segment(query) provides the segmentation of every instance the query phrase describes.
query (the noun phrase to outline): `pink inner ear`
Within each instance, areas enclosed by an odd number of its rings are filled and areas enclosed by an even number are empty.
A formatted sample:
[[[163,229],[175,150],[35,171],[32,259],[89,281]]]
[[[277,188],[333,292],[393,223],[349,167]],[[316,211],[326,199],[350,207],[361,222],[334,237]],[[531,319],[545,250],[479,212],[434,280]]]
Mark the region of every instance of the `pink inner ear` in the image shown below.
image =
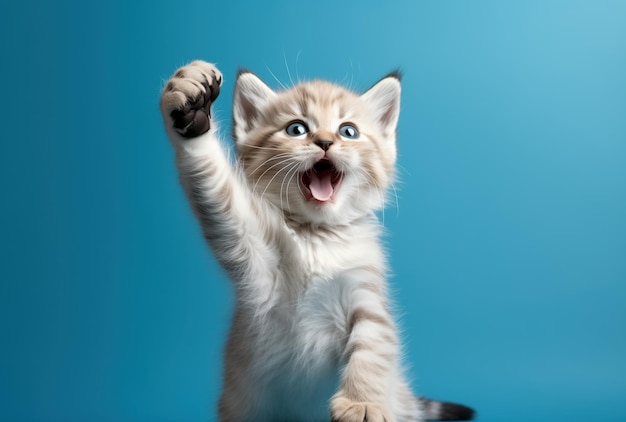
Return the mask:
[[[395,130],[395,127],[399,113],[401,86],[398,78],[394,76],[384,78],[363,94],[361,98],[371,106],[375,113],[378,121],[384,131]]]
[[[313,172],[310,175],[310,183],[309,188],[313,197],[319,201],[328,201],[332,197],[334,190],[332,184],[332,180],[333,174],[330,172],[323,172],[319,173]]]
[[[265,108],[273,99],[277,94],[254,74],[250,72],[245,71],[240,73],[236,81],[234,101],[233,124],[233,133],[235,138],[242,136],[253,128],[258,122]],[[239,139],[234,140],[239,141]]]
[[[247,123],[257,118],[258,111],[254,104],[244,95],[240,94],[239,99],[242,112],[243,110],[243,116]]]

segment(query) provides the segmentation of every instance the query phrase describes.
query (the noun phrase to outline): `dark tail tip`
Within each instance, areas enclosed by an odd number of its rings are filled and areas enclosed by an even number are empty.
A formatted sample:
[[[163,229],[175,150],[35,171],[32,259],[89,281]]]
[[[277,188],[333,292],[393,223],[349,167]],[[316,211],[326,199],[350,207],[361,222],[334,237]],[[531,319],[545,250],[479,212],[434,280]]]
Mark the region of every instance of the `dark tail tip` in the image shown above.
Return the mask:
[[[467,406],[455,403],[438,401],[426,399],[421,399],[424,407],[426,419],[428,420],[451,421],[457,421],[470,420],[474,419],[476,412],[471,408]]]
[[[446,402],[441,402],[441,412],[439,420],[448,421],[457,421],[470,420],[474,419],[475,415],[475,411],[471,408],[464,405]]]

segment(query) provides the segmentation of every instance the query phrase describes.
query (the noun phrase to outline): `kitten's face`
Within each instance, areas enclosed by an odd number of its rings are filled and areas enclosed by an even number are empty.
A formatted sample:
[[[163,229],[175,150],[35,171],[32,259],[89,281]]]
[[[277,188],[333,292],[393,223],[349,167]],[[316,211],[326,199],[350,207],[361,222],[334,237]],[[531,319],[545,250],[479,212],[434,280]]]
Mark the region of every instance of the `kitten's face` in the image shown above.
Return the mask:
[[[233,116],[233,135],[236,141],[238,154],[249,182],[255,191],[271,202],[291,218],[305,223],[322,224],[345,224],[373,210],[383,206],[386,189],[392,181],[396,156],[395,135],[399,109],[400,83],[396,75],[385,78],[361,96],[336,85],[319,81],[304,83],[282,92],[274,92],[251,73],[241,73],[238,79],[235,92]]]

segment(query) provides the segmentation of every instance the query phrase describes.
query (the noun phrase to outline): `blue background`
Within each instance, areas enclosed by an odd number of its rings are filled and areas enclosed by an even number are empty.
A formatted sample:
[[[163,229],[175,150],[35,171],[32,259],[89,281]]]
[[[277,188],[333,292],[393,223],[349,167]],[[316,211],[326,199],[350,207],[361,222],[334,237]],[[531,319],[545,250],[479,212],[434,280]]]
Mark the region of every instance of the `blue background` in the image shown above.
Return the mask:
[[[216,107],[227,134],[234,78],[238,65],[252,69],[273,86],[290,79],[320,77],[364,89],[397,66],[405,72],[400,126],[398,202],[384,213],[395,297],[402,315],[407,357],[417,390],[428,396],[464,402],[478,408],[480,421],[626,421],[626,2],[602,0],[361,2],[228,1],[149,2],[115,0],[95,2],[3,2],[0,8],[2,54],[0,176],[0,420],[13,421],[213,421],[220,382],[221,353],[232,304],[230,286],[208,250],[181,191],[158,110],[159,89],[177,67],[197,58],[217,62],[225,76],[224,92]]]

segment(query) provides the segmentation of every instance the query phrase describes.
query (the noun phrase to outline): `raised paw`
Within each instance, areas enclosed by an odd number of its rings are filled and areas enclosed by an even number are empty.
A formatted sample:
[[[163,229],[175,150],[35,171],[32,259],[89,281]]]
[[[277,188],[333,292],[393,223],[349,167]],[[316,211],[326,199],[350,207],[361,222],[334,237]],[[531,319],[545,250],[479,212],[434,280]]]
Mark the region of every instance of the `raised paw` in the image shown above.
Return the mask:
[[[211,105],[218,97],[222,80],[222,74],[214,65],[201,61],[195,61],[175,71],[172,77],[167,83],[161,97],[161,108],[166,124],[171,124],[176,132],[185,138],[193,138],[205,133],[210,129]]]
[[[394,422],[385,406],[378,403],[368,402],[356,402],[343,397],[335,397],[331,403],[331,422]]]

